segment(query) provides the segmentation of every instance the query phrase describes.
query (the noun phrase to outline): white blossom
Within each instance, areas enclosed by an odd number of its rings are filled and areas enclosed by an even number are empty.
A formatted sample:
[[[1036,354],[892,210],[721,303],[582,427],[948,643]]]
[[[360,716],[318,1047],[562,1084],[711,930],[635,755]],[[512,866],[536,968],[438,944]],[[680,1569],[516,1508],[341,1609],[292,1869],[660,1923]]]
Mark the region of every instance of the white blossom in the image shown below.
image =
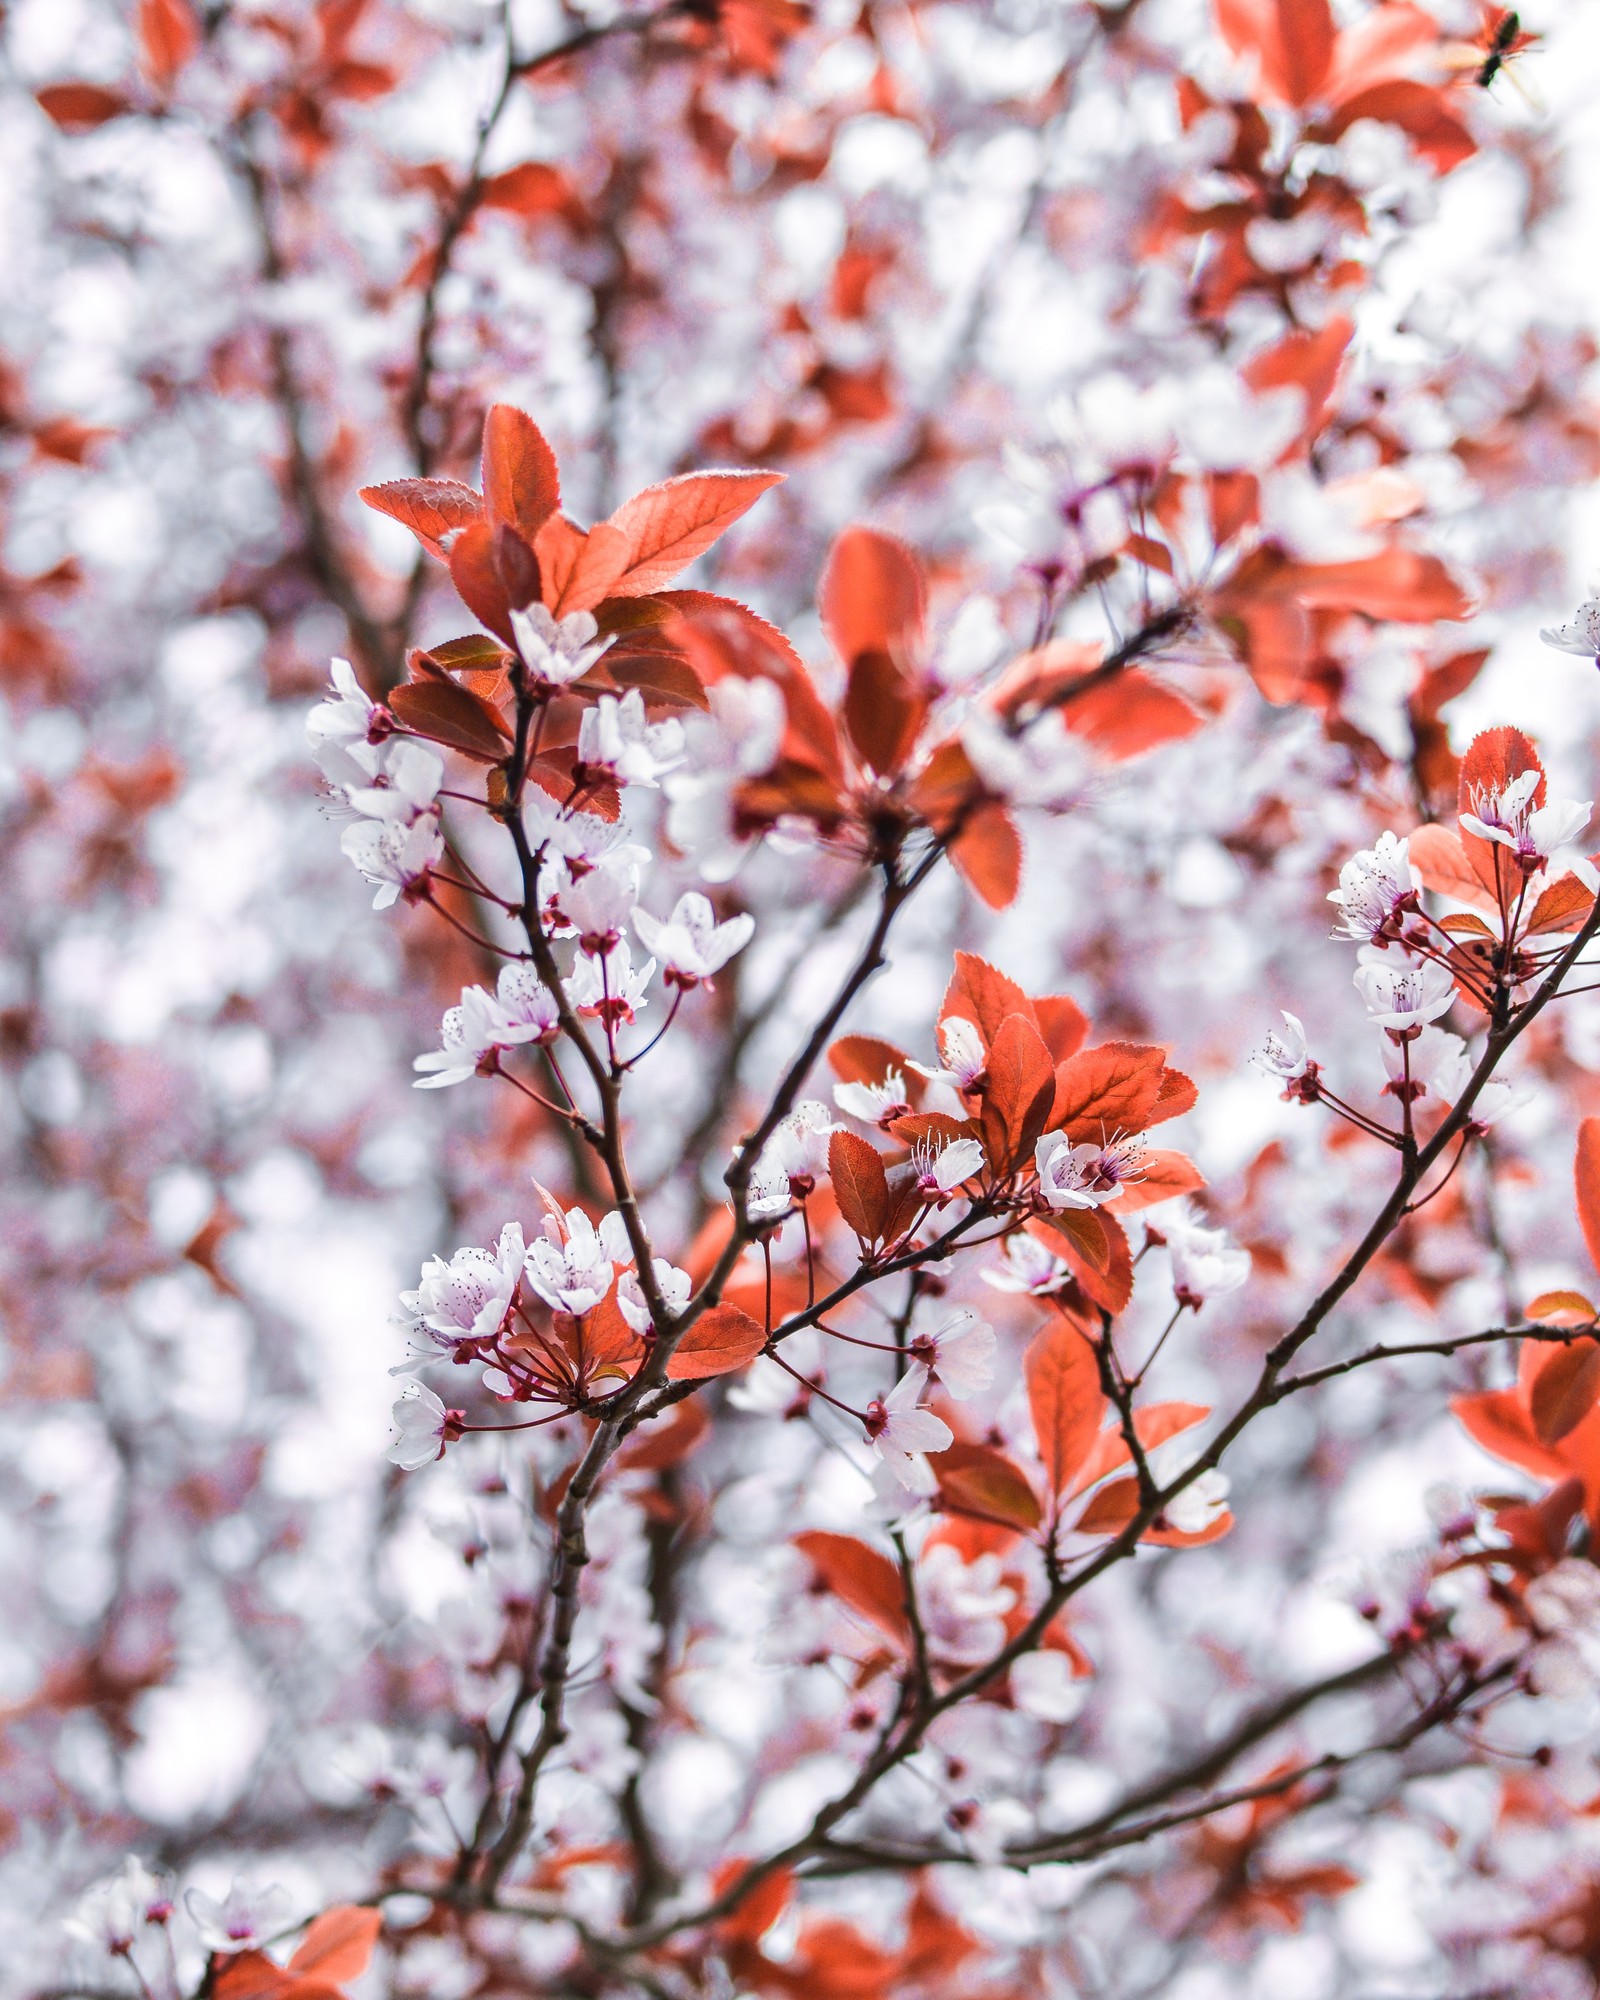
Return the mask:
[[[407,1383],[392,1407],[391,1419],[399,1435],[389,1448],[386,1456],[405,1471],[416,1471],[442,1457],[449,1414],[443,1401],[430,1389],[413,1379]]]
[[[692,890],[679,897],[670,918],[662,922],[640,908],[633,911],[633,927],[642,944],[665,966],[666,982],[686,989],[709,979],[744,946],[754,931],[754,917],[742,912],[719,924],[708,898]]]
[[[374,719],[383,713],[361,687],[348,660],[335,658],[330,665],[334,699],[321,702],[309,712],[305,728],[314,760],[329,783],[342,787],[369,785],[379,770],[379,749],[373,738]]]
[[[261,1885],[241,1876],[235,1880],[221,1903],[197,1889],[188,1890],[184,1904],[200,1936],[200,1941],[212,1952],[231,1953],[254,1948],[286,1929],[292,1921],[293,1904],[288,1891],[277,1884]]]
[[[1399,961],[1384,956],[1359,965],[1353,976],[1374,1024],[1396,1033],[1408,1033],[1427,1025],[1448,1011],[1455,999],[1454,979],[1446,968],[1431,960]]]
[[[616,1297],[619,1310],[633,1331],[642,1335],[648,1331],[652,1323],[652,1315],[637,1273],[628,1269],[618,1280]],[[653,1258],[652,1269],[658,1291],[669,1312],[676,1316],[688,1304],[693,1288],[691,1276],[664,1259]]]
[[[548,686],[564,686],[582,678],[609,647],[611,639],[597,640],[598,624],[591,612],[579,611],[557,620],[544,605],[538,604],[510,613],[512,629],[520,655],[535,681]]]
[[[1171,1263],[1174,1291],[1179,1303],[1196,1307],[1208,1299],[1222,1296],[1240,1288],[1250,1279],[1251,1254],[1232,1240],[1227,1230],[1202,1227],[1191,1211],[1162,1220],[1161,1233],[1165,1237]]]
[[[363,820],[346,827],[341,837],[341,849],[378,892],[372,906],[378,910],[392,906],[402,894],[414,891],[424,884],[443,854],[443,836],[436,813],[415,818],[409,824]]]
[[[747,1206],[752,1219],[766,1218],[786,1210],[796,1193],[806,1193],[827,1174],[828,1142],[835,1127],[826,1106],[818,1100],[802,1100],[780,1122],[765,1145],[752,1173]]]
[[[916,1570],[918,1604],[930,1652],[935,1658],[958,1665],[972,1665],[991,1656],[1005,1640],[1004,1614],[1016,1603],[1016,1591],[1002,1580],[1000,1557],[984,1553],[968,1564],[954,1546],[937,1544],[922,1555]]]
[[[1036,1142],[1035,1159],[1040,1193],[1048,1206],[1055,1210],[1094,1208],[1113,1198],[1124,1184],[1141,1178],[1141,1147],[1136,1138],[1118,1137],[1100,1146],[1092,1142],[1071,1143],[1063,1132],[1045,1134]]]
[[[346,788],[347,803],[361,816],[387,824],[407,826],[420,817],[436,811],[436,798],[444,777],[444,763],[433,751],[414,741],[399,736],[386,743],[379,752],[376,773],[371,782]]]
[[[614,1021],[631,1022],[648,1003],[647,989],[657,963],[653,957],[635,971],[627,938],[620,938],[604,955],[580,954],[563,986],[569,1003],[576,1012],[587,1015],[609,1014]]]
[[[576,755],[586,774],[608,770],[618,783],[655,786],[663,775],[682,762],[684,751],[684,728],[675,717],[653,724],[647,721],[643,693],[635,687],[620,698],[604,694],[582,715]]]
[[[494,1052],[552,1039],[560,1025],[556,1000],[527,964],[513,961],[502,969],[494,996],[478,985],[462,989],[460,1006],[447,1010],[441,1024],[441,1048],[414,1059],[413,1068],[420,1073],[416,1088],[443,1088],[477,1075],[485,1057]]]
[[[521,1225],[511,1221],[503,1227],[493,1252],[476,1246],[461,1246],[448,1261],[435,1255],[423,1268],[417,1289],[401,1294],[402,1309],[442,1346],[450,1347],[459,1342],[490,1339],[501,1330],[515,1294],[525,1259]]]
[[[836,1108],[867,1124],[885,1126],[908,1113],[911,1107],[904,1077],[900,1070],[891,1068],[879,1082],[850,1081],[834,1084],[832,1092]]]
[[[1552,801],[1541,807],[1531,805],[1541,780],[1538,770],[1529,768],[1495,794],[1482,789],[1474,795],[1473,810],[1459,816],[1462,829],[1510,849],[1524,869],[1531,875],[1582,831],[1591,817],[1594,802]],[[1572,868],[1592,891],[1596,887],[1595,870],[1580,858]]]
[[[937,1377],[952,1397],[960,1402],[990,1387],[993,1378],[996,1338],[993,1329],[968,1308],[961,1308],[946,1317],[935,1330],[919,1334],[909,1343],[909,1351]]]
[[[1373,847],[1356,853],[1341,869],[1339,888],[1331,892],[1328,899],[1340,908],[1343,920],[1335,936],[1366,942],[1392,927],[1400,910],[1414,899],[1416,886],[1408,856],[1408,841],[1385,831]]]
[[[614,1267],[600,1233],[581,1208],[568,1209],[563,1223],[554,1216],[546,1217],[542,1235],[529,1243],[523,1267],[529,1286],[552,1308],[578,1317],[600,1303],[610,1289]]]
[[[945,1450],[953,1441],[953,1433],[940,1417],[917,1406],[928,1379],[928,1370],[919,1364],[911,1366],[887,1397],[870,1402],[866,1414],[867,1435],[874,1451],[907,1490],[921,1495],[934,1490],[936,1483],[925,1461],[926,1454]]]
[[[696,860],[705,879],[726,882],[735,872],[752,842],[736,823],[735,794],[740,781],[770,771],[778,756],[788,720],[781,691],[770,679],[724,675],[708,689],[709,713],[689,717],[686,726],[686,767],[666,778],[665,788],[669,803],[666,831],[676,847]]]
[[[1072,1277],[1070,1265],[1027,1231],[1020,1231],[1007,1238],[999,1265],[987,1267],[981,1273],[984,1282],[1002,1292],[1043,1296],[1059,1291]]]
[[[940,1023],[938,1032],[941,1066],[932,1069],[912,1061],[911,1068],[932,1083],[947,1085],[959,1091],[967,1090],[981,1078],[986,1068],[986,1052],[981,1034],[972,1022],[961,1016],[950,1015]]]
[[[167,1922],[173,1907],[170,1885],[166,1879],[151,1872],[139,1858],[129,1854],[116,1874],[93,1884],[79,1900],[71,1916],[63,1920],[67,1933],[111,1956],[126,1957],[144,1929]]]
[[[1600,661],[1600,601],[1591,599],[1580,606],[1571,621],[1563,625],[1540,629],[1539,637],[1545,644],[1568,653]]]
[[[917,1173],[919,1190],[931,1200],[944,1200],[960,1185],[981,1172],[985,1158],[982,1145],[975,1139],[966,1138],[949,1142],[941,1146],[931,1141],[919,1141],[913,1148],[912,1163]]]
[[[1076,1719],[1086,1702],[1090,1685],[1089,1677],[1076,1674],[1071,1657],[1055,1647],[1021,1655],[1008,1669],[1012,1695],[1018,1707],[1042,1721],[1063,1725]]]
[[[1199,1534],[1212,1525],[1225,1511],[1230,1482],[1227,1476],[1212,1467],[1197,1475],[1165,1507],[1164,1516],[1168,1525],[1179,1533],[1190,1535]]]
[[[1281,1017],[1285,1025],[1283,1033],[1268,1031],[1256,1058],[1261,1068],[1289,1082],[1304,1076],[1310,1064],[1306,1034],[1300,1020],[1288,1011],[1282,1011]]]
[[[555,900],[562,923],[577,933],[580,952],[601,956],[617,944],[635,909],[639,889],[637,865],[609,854],[560,889]]]

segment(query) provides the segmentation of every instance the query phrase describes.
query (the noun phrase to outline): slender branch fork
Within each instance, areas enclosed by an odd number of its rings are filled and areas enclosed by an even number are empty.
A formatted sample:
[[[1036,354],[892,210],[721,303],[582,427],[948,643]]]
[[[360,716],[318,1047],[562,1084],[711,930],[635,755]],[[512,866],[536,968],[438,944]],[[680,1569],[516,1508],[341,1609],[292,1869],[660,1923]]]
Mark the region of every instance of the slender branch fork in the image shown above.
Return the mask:
[[[1510,1047],[1553,999],[1600,929],[1599,904],[1529,999],[1517,1008],[1502,994],[1483,1055],[1453,1109],[1426,1143],[1405,1148],[1394,1187],[1365,1235],[1295,1324],[1269,1349],[1256,1385],[1198,1459],[1164,1486],[1155,1484],[1134,1433],[1129,1447],[1140,1473],[1140,1509],[1125,1530],[1068,1575],[1055,1574],[1044,1601],[1024,1628],[986,1662],[934,1693],[913,1621],[913,1661],[893,1710],[850,1786],[820,1809],[803,1835],[746,1868],[712,1900],[592,1943],[604,1957],[622,1959],[719,1920],[780,1869],[799,1866],[818,1876],[971,1859],[964,1849],[907,1849],[869,1841],[837,1842],[833,1830],[864,1804],[885,1774],[915,1755],[937,1717],[981,1690],[1039,1641],[1062,1607],[1098,1576],[1133,1553],[1142,1534],[1192,1481],[1215,1466],[1249,1423],[1288,1396],[1364,1366],[1421,1355],[1448,1356],[1459,1349],[1519,1337],[1567,1344],[1581,1331],[1550,1327],[1496,1328],[1434,1341],[1375,1346],[1312,1370],[1290,1375],[1289,1365],[1348,1293],[1409,1209],[1419,1186],[1452,1145],[1467,1138],[1475,1101]],[[1133,1791],[1092,1822],[1012,1847],[1005,1859],[1026,1868],[1050,1860],[1084,1859],[1151,1838],[1243,1802],[1283,1794],[1316,1777],[1334,1783],[1349,1766],[1378,1754],[1396,1752],[1467,1713],[1474,1701],[1504,1685],[1510,1670],[1461,1674],[1421,1701],[1401,1727],[1363,1749],[1320,1757],[1263,1780],[1178,1804],[1225,1773],[1238,1759],[1320,1702],[1396,1678],[1406,1655],[1397,1647],[1338,1675],[1296,1691],[1253,1716],[1200,1758]],[[1096,1350],[1126,1437],[1131,1430],[1131,1390],[1116,1361],[1107,1326]],[[777,1101],[787,1106],[833,1028],[832,1020],[782,1080]],[[741,1162],[751,1161],[784,1112],[770,1112],[727,1176],[738,1201]],[[853,996],[888,934],[882,915],[847,985]],[[900,1550],[909,1617],[915,1618],[915,1596]],[[832,1298],[801,1317],[809,1321],[838,1301]],[[837,1020],[849,998],[830,1012]]]

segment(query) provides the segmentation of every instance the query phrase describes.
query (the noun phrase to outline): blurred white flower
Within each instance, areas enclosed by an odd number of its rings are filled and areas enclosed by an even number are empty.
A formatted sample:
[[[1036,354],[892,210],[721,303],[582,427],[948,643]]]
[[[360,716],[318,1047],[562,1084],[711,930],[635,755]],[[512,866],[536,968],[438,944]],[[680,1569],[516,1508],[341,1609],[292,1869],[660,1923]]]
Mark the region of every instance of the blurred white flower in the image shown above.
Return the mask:
[[[292,1924],[293,1903],[288,1891],[277,1884],[260,1885],[243,1876],[235,1880],[221,1903],[194,1888],[185,1894],[185,1906],[203,1944],[212,1952],[231,1953],[253,1948],[276,1937]]]

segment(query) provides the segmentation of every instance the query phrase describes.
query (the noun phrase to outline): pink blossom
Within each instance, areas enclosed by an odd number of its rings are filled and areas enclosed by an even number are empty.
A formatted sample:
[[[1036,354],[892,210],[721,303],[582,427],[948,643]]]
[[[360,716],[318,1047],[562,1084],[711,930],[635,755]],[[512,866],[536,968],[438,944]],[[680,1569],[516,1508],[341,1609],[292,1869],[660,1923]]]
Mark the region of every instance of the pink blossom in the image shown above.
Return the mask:
[[[665,967],[665,983],[687,989],[709,979],[747,943],[754,930],[754,918],[744,912],[718,924],[708,898],[692,890],[680,896],[669,919],[660,921],[639,908],[632,913],[633,926],[642,943]]]
[[[887,1397],[870,1401],[866,1411],[866,1435],[874,1451],[904,1488],[915,1493],[926,1493],[934,1489],[933,1475],[926,1465],[926,1454],[944,1451],[953,1441],[953,1432],[936,1414],[917,1406],[928,1379],[928,1369],[914,1363]]]

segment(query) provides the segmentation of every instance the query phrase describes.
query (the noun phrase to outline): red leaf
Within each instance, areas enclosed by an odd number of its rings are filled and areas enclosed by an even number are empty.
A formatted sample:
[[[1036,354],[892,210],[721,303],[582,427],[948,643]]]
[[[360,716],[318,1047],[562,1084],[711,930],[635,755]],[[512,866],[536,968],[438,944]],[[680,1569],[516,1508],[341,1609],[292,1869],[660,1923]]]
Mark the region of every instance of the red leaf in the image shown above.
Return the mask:
[[[1532,1383],[1529,1405],[1535,1435],[1541,1444],[1552,1447],[1584,1421],[1600,1396],[1600,1343],[1586,1338],[1550,1352]]]
[[[1569,933],[1580,929],[1593,908],[1594,898],[1575,874],[1569,874],[1558,878],[1540,895],[1523,930],[1525,935]]]
[[[833,1041],[828,1052],[829,1065],[841,1082],[882,1083],[891,1071],[898,1072],[907,1084],[907,1100],[914,1105],[920,1099],[922,1080],[910,1071],[907,1057],[896,1046],[878,1038],[865,1035],[848,1035]]]
[[[1492,913],[1498,913],[1498,902],[1472,867],[1462,839],[1459,835],[1441,826],[1430,824],[1416,828],[1408,837],[1408,856],[1420,874],[1426,887],[1455,901],[1464,902]]]
[[[1104,682],[1078,697],[1068,697],[1061,705],[1061,718],[1067,729],[1089,741],[1103,756],[1114,761],[1125,761],[1166,743],[1189,737],[1202,727],[1205,719],[1183,698],[1138,669],[1126,669],[1112,681]]]
[[[1242,371],[1245,380],[1258,395],[1270,389],[1289,386],[1300,389],[1305,399],[1305,413],[1298,441],[1314,435],[1319,429],[1355,328],[1351,320],[1336,314],[1315,332],[1297,328],[1251,359]]]
[[[412,532],[432,554],[442,560],[449,560],[444,538],[483,518],[483,501],[477,493],[458,481],[433,479],[400,479],[360,489],[359,497],[369,506],[392,517]]]
[[[786,476],[778,472],[711,470],[685,474],[645,489],[617,508],[608,525],[624,537],[627,560],[611,588],[619,596],[642,596],[662,588],[708,548],[770,488]]]
[[[99,85],[83,82],[67,82],[43,87],[35,92],[36,101],[57,126],[70,133],[91,130],[130,110],[129,100],[119,92]]]
[[[1540,776],[1530,804],[1535,808],[1545,805],[1546,786],[1542,763],[1531,739],[1513,727],[1498,727],[1475,735],[1462,759],[1458,795],[1458,811],[1475,814],[1485,795],[1494,796],[1528,770],[1536,770]]]
[[[1205,1185],[1204,1177],[1190,1159],[1181,1152],[1156,1149],[1144,1152],[1141,1162],[1141,1178],[1125,1183],[1117,1196],[1103,1206],[1113,1214],[1124,1215],[1193,1191]]]
[[[544,162],[527,161],[490,178],[481,185],[478,197],[478,207],[531,217],[566,213],[571,214],[579,208],[571,182],[560,170]]]
[[[1583,1294],[1570,1290],[1556,1290],[1541,1294],[1529,1302],[1524,1313],[1525,1319],[1531,1323],[1561,1327],[1590,1326],[1599,1315],[1594,1304]]]
[[[1028,1532],[1038,1527],[1042,1518],[1039,1501],[1022,1470],[1001,1452],[989,1446],[957,1440],[928,1461],[937,1478],[940,1504],[945,1510]]]
[[[1055,1095],[1055,1070],[1048,1050],[1032,1021],[1020,1014],[1011,1014],[1002,1022],[989,1050],[984,1115],[985,1126],[992,1136],[991,1154],[1003,1173],[1029,1154],[1051,1113]]]
[[[469,611],[509,647],[515,644],[510,618],[510,607],[495,554],[493,525],[482,517],[459,530],[447,555],[452,582]]]
[[[526,542],[536,545],[540,530],[560,504],[559,474],[554,453],[536,424],[523,411],[505,403],[491,406],[485,419],[482,450],[482,473],[485,510],[491,523],[504,523],[516,529]]]
[[[1080,1052],[1057,1067],[1054,1109],[1050,1121],[1052,1128],[1063,1128],[1074,1143],[1143,1132],[1155,1121],[1164,1067],[1164,1052],[1160,1047],[1113,1042]]]
[[[1034,1020],[1033,1003],[1017,983],[974,954],[958,950],[954,956],[954,972],[941,1004],[939,1018],[941,1022],[952,1015],[970,1020],[989,1046],[1006,1017],[1015,1013]]]
[[[829,1173],[842,1218],[864,1244],[880,1240],[890,1212],[890,1193],[882,1157],[872,1145],[852,1132],[835,1130],[829,1141]]]
[[[765,1346],[766,1336],[761,1324],[737,1306],[725,1301],[713,1306],[694,1322],[667,1363],[666,1376],[673,1380],[699,1380],[742,1369],[757,1357]]]
[[[1472,603],[1440,559],[1405,547],[1393,547],[1379,554],[1348,562],[1322,565],[1290,564],[1283,573],[1283,584],[1304,607],[1361,613],[1374,619],[1416,624],[1466,618]]]
[[[510,734],[497,709],[454,681],[431,677],[396,687],[390,698],[391,711],[408,731],[455,749],[481,763],[492,764],[502,761],[509,752]]]
[[[914,746],[928,705],[887,652],[869,652],[858,655],[850,665],[842,714],[850,740],[866,765],[882,776],[897,773]]]
[[[1327,94],[1333,103],[1343,105],[1352,95],[1382,81],[1410,74],[1424,53],[1433,51],[1440,39],[1439,21],[1405,0],[1387,0],[1385,5],[1372,8],[1339,36]]]
[[[1139,1487],[1136,1478],[1128,1477],[1110,1483],[1095,1493],[1074,1525],[1078,1533],[1111,1535],[1118,1533],[1132,1521],[1139,1510]]]
[[[1335,28],[1327,0],[1277,0],[1277,21],[1282,79],[1290,104],[1301,107],[1314,99],[1328,78],[1335,52]]]
[[[1358,120],[1369,119],[1394,126],[1408,134],[1416,151],[1443,177],[1473,155],[1477,148],[1470,131],[1450,109],[1442,92],[1411,79],[1392,79],[1368,87],[1345,99],[1332,119],[1319,129],[1329,140],[1336,140]]]
[[[676,1465],[692,1453],[710,1433],[711,1421],[703,1399],[695,1397],[673,1405],[666,1411],[666,1421],[653,1420],[632,1434],[618,1450],[612,1464],[619,1470],[654,1472]]]
[[[288,1964],[292,1973],[317,1973],[322,1979],[338,1985],[358,1977],[365,1971],[383,1923],[378,1910],[351,1906],[337,1906],[316,1917]]]
[[[166,88],[193,55],[200,43],[200,29],[186,0],[139,0],[138,23],[142,62],[146,72],[159,87]]]
[[[295,1983],[292,1977],[263,1952],[251,1950],[229,1955],[218,1962],[210,1989],[214,2000],[281,2000]]]
[[[824,1531],[809,1531],[795,1537],[795,1542],[811,1563],[819,1580],[832,1595],[895,1641],[903,1644],[909,1636],[902,1581],[896,1566],[884,1555],[852,1537]]]
[[[1450,1408],[1466,1430],[1488,1453],[1541,1476],[1560,1477],[1568,1468],[1559,1454],[1541,1444],[1535,1435],[1526,1401],[1517,1390],[1501,1390],[1454,1398]]]
[[[1054,1061],[1060,1063],[1078,1051],[1085,1041],[1089,1026],[1087,1017],[1080,1006],[1067,995],[1041,997],[1032,1003],[1036,1020]]]
[[[1020,885],[1023,854],[1021,838],[1012,819],[1000,803],[988,800],[969,815],[948,848],[949,859],[976,894],[991,908],[1005,908],[1014,900]]]
[[[1132,1256],[1126,1233],[1119,1221],[1102,1209],[1076,1212],[1078,1217],[1091,1216],[1101,1232],[1101,1245],[1098,1257],[1092,1264],[1075,1256],[1074,1239],[1060,1227],[1074,1215],[1071,1210],[1050,1218],[1063,1238],[1065,1253],[1080,1287],[1094,1303],[1113,1315],[1122,1312],[1129,1303],[1133,1287]]]
[[[1600,1117],[1583,1119],[1579,1126],[1575,1158],[1575,1190],[1578,1219],[1593,1263],[1600,1269]]]
[[[614,527],[602,522],[585,533],[560,514],[553,514],[539,532],[534,546],[541,571],[543,602],[557,618],[593,608],[610,594],[628,561],[627,541]]]
[[[1092,1449],[1106,1408],[1098,1361],[1087,1339],[1077,1328],[1063,1321],[1046,1326],[1031,1342],[1024,1356],[1024,1372],[1033,1424],[1050,1489],[1055,1496],[1065,1492]]]
[[[925,590],[921,563],[915,553],[898,539],[872,528],[857,526],[845,529],[832,546],[818,592],[822,622],[839,657],[849,666],[866,653],[879,653],[905,667],[920,647],[925,605]]]

